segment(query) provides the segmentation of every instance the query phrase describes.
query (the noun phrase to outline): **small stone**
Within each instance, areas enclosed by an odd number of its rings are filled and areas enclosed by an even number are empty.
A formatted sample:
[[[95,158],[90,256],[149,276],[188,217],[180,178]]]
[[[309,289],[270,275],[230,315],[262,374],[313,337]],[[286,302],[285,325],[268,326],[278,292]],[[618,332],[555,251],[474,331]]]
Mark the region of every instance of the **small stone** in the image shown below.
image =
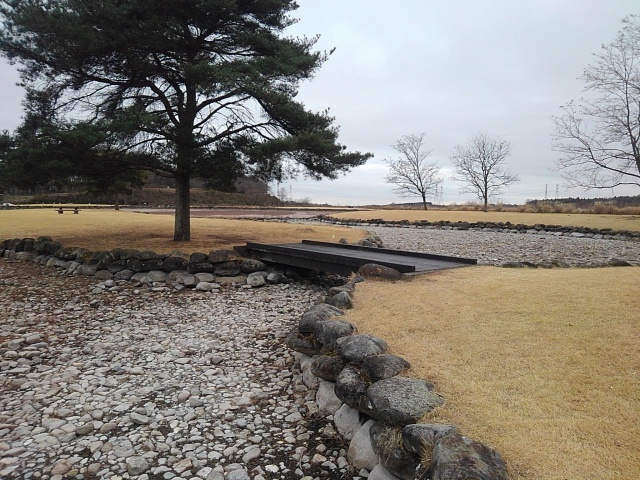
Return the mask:
[[[150,420],[148,416],[140,414],[135,412],[131,412],[129,415],[130,420],[134,423],[137,424],[141,425],[145,425],[150,423]]]
[[[127,472],[131,475],[141,475],[149,469],[149,465],[146,459],[142,457],[137,456],[133,456],[126,459]]]
[[[100,427],[99,432],[105,434],[103,433],[108,433],[116,428],[117,428],[117,424],[113,422],[109,422],[104,424]]]
[[[252,460],[259,458],[261,454],[261,450],[260,447],[255,446],[253,447],[249,447],[244,455],[243,454],[242,460],[244,463],[248,463]]]
[[[53,475],[64,475],[70,471],[72,467],[72,463],[67,459],[63,459],[56,462],[53,467],[51,471],[52,476]]]
[[[88,422],[80,426],[76,427],[75,431],[76,435],[87,435],[90,433],[94,431],[94,426],[92,422]]]
[[[315,464],[321,464],[327,461],[327,458],[324,456],[320,454],[315,454],[311,460],[312,463]]]

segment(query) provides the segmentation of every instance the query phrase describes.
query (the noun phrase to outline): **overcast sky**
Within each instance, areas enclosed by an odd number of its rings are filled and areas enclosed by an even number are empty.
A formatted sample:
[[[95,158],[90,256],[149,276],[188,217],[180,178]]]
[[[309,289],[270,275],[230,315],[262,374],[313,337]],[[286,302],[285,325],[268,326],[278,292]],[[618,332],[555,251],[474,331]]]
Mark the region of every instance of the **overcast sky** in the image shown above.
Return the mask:
[[[551,136],[554,130],[550,116],[560,114],[560,106],[582,95],[583,84],[579,77],[603,44],[611,42],[622,26],[621,19],[630,14],[640,14],[639,0],[397,0],[298,0],[300,7],[294,14],[300,21],[289,30],[290,35],[311,37],[319,33],[318,50],[336,49],[311,82],[301,85],[299,97],[312,110],[329,109],[340,129],[340,141],[350,149],[375,154],[372,160],[336,181],[294,181],[280,186],[295,199],[310,198],[313,202],[347,205],[417,201],[397,196],[384,180],[387,168],[382,159],[398,156],[391,146],[403,135],[426,132],[426,145],[445,173],[444,203],[462,203],[475,197],[458,193],[460,185],[451,180],[450,156],[457,144],[465,144],[475,133],[484,132],[511,142],[513,149],[507,164],[522,180],[505,190],[498,200],[508,203],[520,203],[533,198],[555,197],[557,188],[560,196],[599,196],[639,194],[637,190],[593,191],[567,190],[559,173],[552,170],[557,154],[551,150]],[[12,130],[20,123],[22,92],[15,84],[19,78],[15,69],[4,62],[0,65],[0,129]]]

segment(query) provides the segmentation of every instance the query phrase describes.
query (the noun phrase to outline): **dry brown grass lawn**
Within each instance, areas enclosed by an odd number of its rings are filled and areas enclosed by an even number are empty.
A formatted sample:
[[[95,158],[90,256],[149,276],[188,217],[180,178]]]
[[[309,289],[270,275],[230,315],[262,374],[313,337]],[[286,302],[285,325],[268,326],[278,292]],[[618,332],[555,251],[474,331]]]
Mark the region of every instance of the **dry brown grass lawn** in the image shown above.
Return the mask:
[[[412,364],[411,375],[432,380],[447,403],[427,421],[450,422],[457,425],[465,435],[478,439],[497,449],[507,461],[514,479],[539,480],[628,479],[637,478],[640,467],[640,348],[640,268],[512,270],[489,267],[470,267],[415,277],[411,282],[365,282],[357,286],[354,308],[348,315],[360,332],[373,334],[388,341],[392,352],[406,358]]]
[[[173,216],[156,215],[108,210],[84,210],[78,215],[68,212],[62,215],[58,214],[52,209],[26,209],[22,210],[0,210],[0,239],[36,237],[47,235],[67,246],[85,247],[95,251],[123,247],[151,250],[161,253],[168,253],[176,249],[188,253],[199,251],[207,252],[213,249],[228,248],[248,242],[273,243],[298,242],[303,239],[307,239],[336,242],[343,237],[352,242],[366,235],[365,231],[331,226],[302,225],[242,220],[228,220],[208,218],[191,218],[192,242],[173,242]]]
[[[339,213],[330,215],[337,218],[369,220],[367,219],[382,219],[390,221],[410,220],[408,221],[425,220],[433,222],[442,220],[455,222],[459,221],[474,222],[509,222],[516,224],[534,225],[538,224],[572,226],[579,226],[602,229],[607,228],[618,230],[640,231],[640,216],[636,215],[571,214],[551,213],[546,214],[540,213],[501,212],[429,210],[370,210]]]

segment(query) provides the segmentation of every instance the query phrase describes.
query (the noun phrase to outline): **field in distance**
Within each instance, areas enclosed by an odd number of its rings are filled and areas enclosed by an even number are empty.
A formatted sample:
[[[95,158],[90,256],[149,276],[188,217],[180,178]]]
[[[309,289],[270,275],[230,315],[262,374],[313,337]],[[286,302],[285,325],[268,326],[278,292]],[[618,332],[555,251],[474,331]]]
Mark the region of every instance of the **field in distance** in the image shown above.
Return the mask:
[[[438,210],[363,210],[338,213],[329,215],[334,218],[367,220],[380,219],[387,221],[399,221],[403,220],[414,221],[426,220],[431,222],[442,221],[456,222],[461,221],[473,223],[478,222],[509,222],[513,224],[536,225],[536,224],[569,226],[619,230],[640,231],[640,215],[573,214],[559,213],[525,213],[517,212]]]

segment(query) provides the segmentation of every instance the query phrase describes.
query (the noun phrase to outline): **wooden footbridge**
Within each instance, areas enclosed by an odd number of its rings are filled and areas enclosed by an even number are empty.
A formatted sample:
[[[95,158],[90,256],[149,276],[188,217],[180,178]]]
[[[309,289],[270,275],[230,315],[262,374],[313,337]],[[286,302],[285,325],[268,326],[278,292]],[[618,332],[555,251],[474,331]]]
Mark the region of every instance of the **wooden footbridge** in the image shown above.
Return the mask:
[[[247,243],[246,250],[250,255],[265,261],[330,273],[345,275],[355,272],[364,264],[373,263],[393,268],[402,273],[420,273],[472,265],[477,263],[476,259],[453,257],[416,252],[315,241],[304,240],[299,244],[281,244],[277,245],[253,243]]]

